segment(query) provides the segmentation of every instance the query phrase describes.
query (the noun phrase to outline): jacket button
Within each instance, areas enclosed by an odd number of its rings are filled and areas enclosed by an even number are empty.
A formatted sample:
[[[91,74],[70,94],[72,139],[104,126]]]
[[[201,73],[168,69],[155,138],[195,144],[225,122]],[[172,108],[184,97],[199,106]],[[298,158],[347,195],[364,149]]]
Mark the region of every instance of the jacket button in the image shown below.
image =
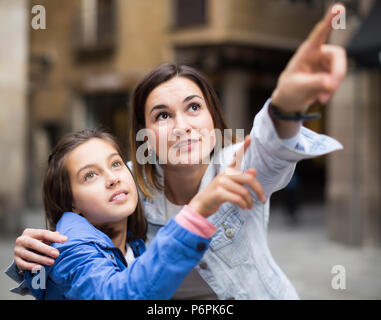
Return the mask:
[[[235,233],[234,229],[230,228],[227,228],[225,231],[225,235],[229,238],[230,238],[234,237]]]
[[[207,270],[207,263],[205,261],[201,261],[199,265],[201,269],[205,270],[206,268]]]
[[[197,245],[197,250],[202,251],[204,251],[206,248],[206,244],[203,242],[199,242]]]
[[[111,254],[109,254],[109,257],[112,259],[114,259],[114,256]]]

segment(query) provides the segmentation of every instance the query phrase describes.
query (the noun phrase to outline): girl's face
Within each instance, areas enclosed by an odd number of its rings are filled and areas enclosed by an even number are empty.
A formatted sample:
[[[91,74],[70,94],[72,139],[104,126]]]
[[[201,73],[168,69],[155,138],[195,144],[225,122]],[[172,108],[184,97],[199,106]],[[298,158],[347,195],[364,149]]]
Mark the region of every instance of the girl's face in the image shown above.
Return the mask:
[[[130,172],[124,163],[120,155],[110,142],[97,138],[93,138],[75,148],[68,156],[66,162],[66,167],[69,174],[71,187],[73,198],[73,211],[84,216],[91,223],[95,225],[109,223],[120,222],[133,213],[137,205],[138,197],[136,186]]]
[[[174,164],[198,164],[209,156],[215,144],[213,119],[209,111],[204,97],[199,87],[192,81],[183,77],[175,77],[161,84],[154,89],[147,97],[145,108],[145,124],[148,131],[153,133],[154,136],[149,138],[150,141],[154,141],[152,147],[162,163]]]

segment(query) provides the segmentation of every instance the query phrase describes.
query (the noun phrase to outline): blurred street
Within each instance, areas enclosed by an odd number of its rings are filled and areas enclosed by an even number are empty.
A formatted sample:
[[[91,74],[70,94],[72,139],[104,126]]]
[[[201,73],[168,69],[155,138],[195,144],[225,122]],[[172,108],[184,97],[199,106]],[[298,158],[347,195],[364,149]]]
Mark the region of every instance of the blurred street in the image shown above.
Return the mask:
[[[298,225],[293,225],[287,222],[287,218],[281,208],[273,207],[269,228],[269,241],[271,250],[275,259],[294,285],[302,299],[381,299],[381,250],[373,248],[358,248],[341,245],[328,240],[324,227],[324,207],[316,205],[302,206],[298,216],[299,220]],[[0,267],[3,272],[13,258],[14,239],[4,238],[0,240]],[[29,296],[23,297],[12,294],[8,291],[15,283],[1,272],[0,279],[0,299],[33,299]],[[346,289],[332,289],[331,282],[334,275],[331,271],[334,265],[340,265],[344,267],[346,272]],[[37,212],[28,212],[25,216],[24,225],[30,227],[37,228],[44,227],[43,216]]]
[[[299,224],[294,226],[285,223],[286,219],[281,208],[273,208],[269,226],[269,245],[274,258],[296,288],[302,299],[381,299],[381,250],[374,248],[346,246],[329,240],[324,221],[325,210],[323,206],[315,205],[301,206],[299,214]],[[332,269],[336,264],[345,267],[346,277],[346,290],[333,289],[331,283],[334,276]]]

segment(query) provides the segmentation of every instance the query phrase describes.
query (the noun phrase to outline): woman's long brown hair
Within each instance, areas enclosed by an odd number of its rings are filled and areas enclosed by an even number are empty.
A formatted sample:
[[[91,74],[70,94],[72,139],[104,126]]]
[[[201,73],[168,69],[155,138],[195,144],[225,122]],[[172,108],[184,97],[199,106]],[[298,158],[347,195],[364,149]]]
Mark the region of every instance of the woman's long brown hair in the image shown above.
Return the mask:
[[[62,138],[57,144],[49,157],[47,170],[44,178],[43,189],[43,200],[45,211],[46,224],[48,229],[54,231],[59,220],[64,212],[72,211],[73,197],[71,188],[69,175],[65,165],[68,154],[77,147],[91,139],[96,138],[104,140],[113,145],[123,160],[125,160],[115,138],[110,134],[101,130],[83,130],[77,132],[71,133]],[[146,240],[147,223],[139,197],[137,206],[133,214],[128,217],[128,222],[129,240],[140,239]],[[109,235],[111,239],[113,236],[112,231],[105,226],[104,228],[96,226],[102,231]]]

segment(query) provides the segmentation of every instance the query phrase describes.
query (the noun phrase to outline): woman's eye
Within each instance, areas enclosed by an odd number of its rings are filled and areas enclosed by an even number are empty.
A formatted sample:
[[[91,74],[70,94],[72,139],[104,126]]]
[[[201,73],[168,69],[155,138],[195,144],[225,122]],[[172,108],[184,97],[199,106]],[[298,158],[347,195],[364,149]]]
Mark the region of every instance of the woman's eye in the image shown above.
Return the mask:
[[[87,181],[92,180],[94,177],[95,179],[96,173],[92,172],[90,172],[86,174],[84,178],[86,182]]]
[[[120,161],[117,161],[113,162],[112,166],[113,168],[117,168],[121,166],[122,165]]]
[[[191,104],[189,107],[189,110],[193,112],[199,111],[198,110],[202,107],[198,104],[194,103],[195,104]]]
[[[165,120],[169,118],[169,114],[164,112],[162,112],[158,114],[155,118],[156,121]]]

